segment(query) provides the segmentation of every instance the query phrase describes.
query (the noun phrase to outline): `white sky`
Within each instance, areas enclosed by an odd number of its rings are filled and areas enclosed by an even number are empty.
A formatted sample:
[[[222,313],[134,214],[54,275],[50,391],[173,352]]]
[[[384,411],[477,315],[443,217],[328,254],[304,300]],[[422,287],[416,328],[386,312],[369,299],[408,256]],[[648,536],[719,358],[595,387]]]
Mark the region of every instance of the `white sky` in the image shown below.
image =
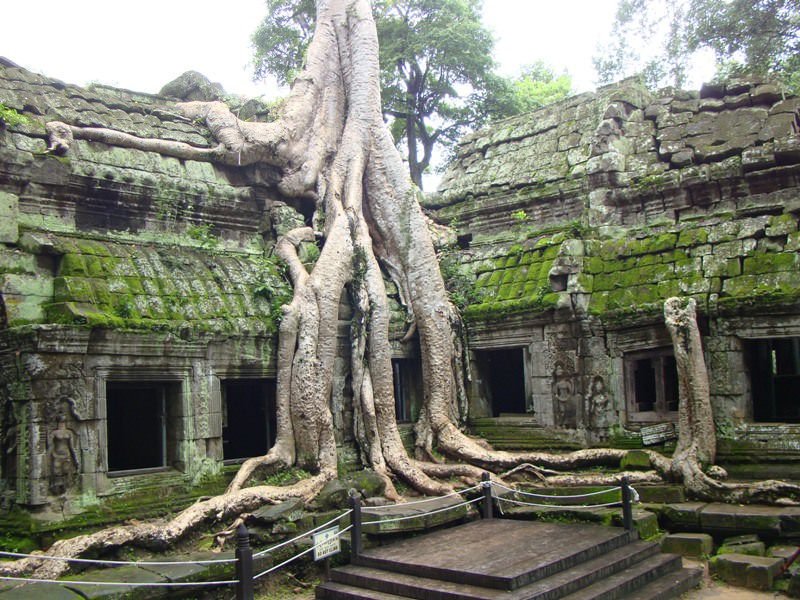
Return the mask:
[[[156,92],[165,84],[187,70],[195,70],[221,83],[228,93],[274,96],[276,89],[263,83],[253,85],[248,64],[251,57],[250,36],[266,12],[265,0],[138,0],[134,2],[116,2],[112,0],[38,0],[33,4],[15,1],[3,7],[3,23],[0,32],[0,54],[28,69],[77,85],[98,82],[143,92]],[[557,70],[568,69],[577,91],[593,90],[595,75],[590,61],[598,43],[604,41],[611,27],[617,0],[484,0],[484,22],[498,37],[495,55],[503,75],[518,75],[521,66],[542,58]]]

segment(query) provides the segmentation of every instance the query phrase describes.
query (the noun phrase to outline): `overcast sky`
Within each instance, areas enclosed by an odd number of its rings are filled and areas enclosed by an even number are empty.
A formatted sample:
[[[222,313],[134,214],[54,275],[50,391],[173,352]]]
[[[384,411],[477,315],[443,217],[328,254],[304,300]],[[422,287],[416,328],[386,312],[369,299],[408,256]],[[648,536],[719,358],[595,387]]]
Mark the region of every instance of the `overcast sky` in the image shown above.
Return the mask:
[[[116,2],[112,0],[39,0],[33,4],[16,1],[4,5],[0,54],[28,69],[77,85],[98,82],[145,92],[155,93],[165,84],[187,70],[196,70],[222,85],[230,93],[273,96],[277,93],[274,87],[252,81],[250,35],[266,12],[265,0],[231,0],[225,2],[202,0],[138,0],[134,2]],[[608,35],[618,0],[484,0],[484,22],[498,38],[495,56],[503,75],[516,76],[521,66],[542,58],[558,71],[565,69],[572,75],[577,92],[595,89],[591,58],[598,46]]]

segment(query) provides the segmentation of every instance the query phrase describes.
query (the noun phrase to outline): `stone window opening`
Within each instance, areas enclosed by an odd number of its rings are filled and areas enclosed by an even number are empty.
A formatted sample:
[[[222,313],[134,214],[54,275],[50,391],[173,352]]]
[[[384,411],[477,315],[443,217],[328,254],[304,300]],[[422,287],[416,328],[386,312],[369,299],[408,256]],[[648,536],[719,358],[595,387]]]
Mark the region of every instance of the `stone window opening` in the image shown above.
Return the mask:
[[[166,470],[176,465],[177,455],[181,387],[180,382],[138,381],[106,381],[106,432],[107,468],[109,476],[118,476],[136,473]]]
[[[275,442],[277,430],[276,413],[276,383],[274,379],[239,379],[222,381],[222,428],[223,458],[226,463],[235,463],[251,457],[265,455]]]
[[[504,349],[480,350],[475,351],[474,365],[481,395],[484,395],[493,417],[498,417],[508,414],[523,414],[527,412],[526,398],[524,348],[506,348]]]
[[[671,348],[661,348],[629,353],[624,357],[626,394],[629,421],[638,422],[652,422],[677,421],[679,396],[677,370],[674,356]]]
[[[749,340],[747,344],[747,350],[753,406],[753,419],[757,422],[800,422],[800,399],[797,394],[800,387],[800,337]]]

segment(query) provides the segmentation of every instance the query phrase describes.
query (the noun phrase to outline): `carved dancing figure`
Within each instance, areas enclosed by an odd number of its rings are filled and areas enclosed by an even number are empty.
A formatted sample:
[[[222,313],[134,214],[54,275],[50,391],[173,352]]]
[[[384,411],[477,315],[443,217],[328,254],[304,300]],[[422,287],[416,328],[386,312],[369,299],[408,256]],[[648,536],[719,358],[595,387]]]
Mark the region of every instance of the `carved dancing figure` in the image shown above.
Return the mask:
[[[563,365],[560,361],[555,364],[553,390],[554,388],[554,396],[555,422],[557,426],[566,427],[574,427],[576,424],[576,411],[574,403],[574,390],[572,382]]]
[[[78,471],[79,465],[77,455],[73,441],[74,433],[66,427],[66,420],[63,415],[58,417],[58,424],[49,437],[49,448],[48,453],[50,469],[50,492],[56,495],[64,494]]]

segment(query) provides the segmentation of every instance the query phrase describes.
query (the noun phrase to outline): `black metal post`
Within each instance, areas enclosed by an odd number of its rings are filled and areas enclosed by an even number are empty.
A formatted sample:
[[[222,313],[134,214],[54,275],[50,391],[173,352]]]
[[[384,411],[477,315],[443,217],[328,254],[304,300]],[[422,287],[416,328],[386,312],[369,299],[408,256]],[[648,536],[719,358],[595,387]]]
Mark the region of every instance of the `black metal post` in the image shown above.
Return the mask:
[[[362,523],[361,506],[360,497],[356,494],[350,495],[350,505],[352,510],[351,517],[351,561],[355,561],[360,555],[362,551]]]
[[[235,552],[236,563],[235,564],[235,572],[237,581],[236,592],[236,600],[254,600],[253,563],[253,552],[250,546],[250,538],[249,533],[244,524],[240,524],[237,530],[237,544]]]
[[[623,523],[624,528],[628,531],[633,531],[634,529],[632,507],[632,496],[628,478],[624,475],[621,480],[622,511]]]
[[[492,486],[489,472],[483,472],[482,477],[483,509],[482,517],[485,519],[493,519],[493,509]]]

